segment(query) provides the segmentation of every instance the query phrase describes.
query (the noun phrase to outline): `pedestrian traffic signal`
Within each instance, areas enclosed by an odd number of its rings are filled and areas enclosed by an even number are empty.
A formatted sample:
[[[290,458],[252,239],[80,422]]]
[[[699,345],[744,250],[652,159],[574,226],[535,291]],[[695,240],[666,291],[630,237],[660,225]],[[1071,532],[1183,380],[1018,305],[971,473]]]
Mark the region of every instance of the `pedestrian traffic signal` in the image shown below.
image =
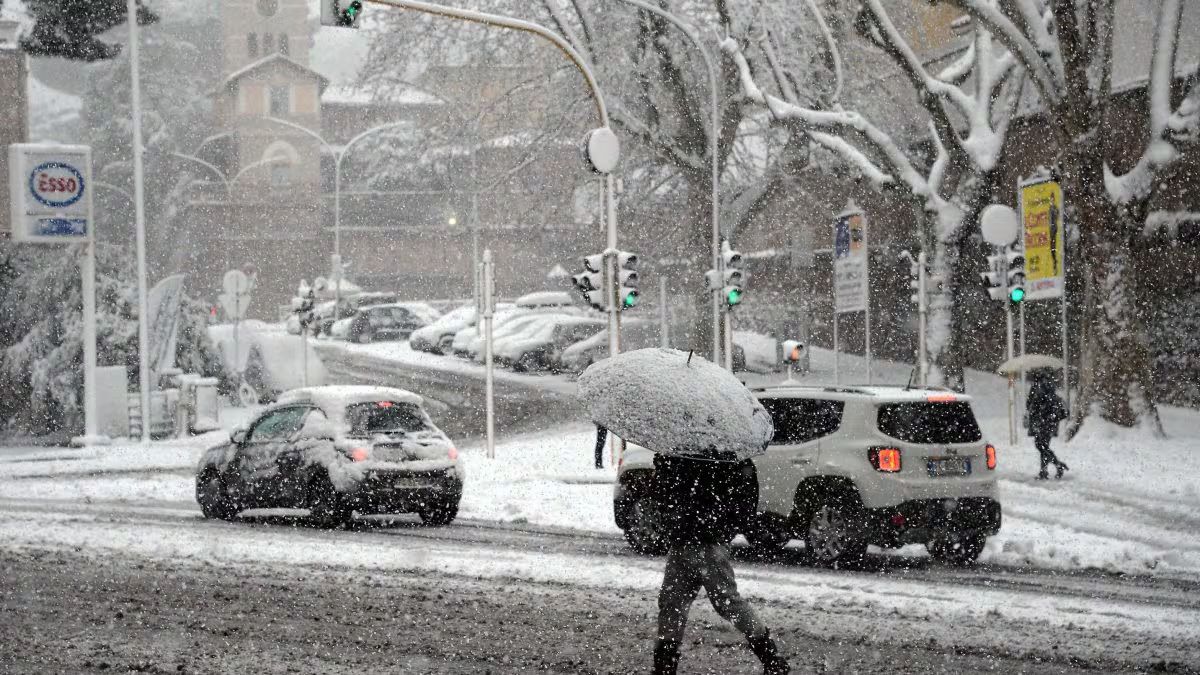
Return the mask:
[[[723,265],[721,294],[723,303],[731,309],[740,304],[744,298],[744,286],[747,276],[741,268],[743,258],[741,253],[733,249],[727,240],[722,242],[721,248]]]
[[[321,25],[333,27],[358,28],[363,9],[363,2],[359,0],[321,0]]]
[[[571,277],[575,288],[589,305],[598,310],[604,310],[606,306],[604,291],[604,254],[596,254],[582,259],[584,271]]]
[[[635,253],[621,251],[616,254],[618,281],[618,308],[622,310],[634,308],[638,303],[640,296],[639,285],[639,275],[636,269],[639,259]]]

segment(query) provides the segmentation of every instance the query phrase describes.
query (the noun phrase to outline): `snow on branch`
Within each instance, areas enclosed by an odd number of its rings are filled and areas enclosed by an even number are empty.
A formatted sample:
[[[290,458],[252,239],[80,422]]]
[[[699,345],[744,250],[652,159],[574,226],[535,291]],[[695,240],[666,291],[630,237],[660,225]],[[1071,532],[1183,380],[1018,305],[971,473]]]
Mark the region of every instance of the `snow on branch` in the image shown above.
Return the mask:
[[[1060,86],[1064,77],[1055,77],[1046,58],[1030,38],[1026,35],[994,5],[992,0],[961,0],[962,8],[985,28],[996,36],[1021,63],[1030,74],[1046,104],[1056,104],[1061,98]],[[1056,48],[1051,54],[1058,53]]]
[[[862,152],[840,137],[822,132],[813,131],[808,134],[813,141],[840,156],[858,169],[861,174],[878,190],[895,183],[894,178],[883,171]]]
[[[1194,78],[1190,90],[1176,111],[1171,111],[1171,92],[1175,77],[1175,62],[1178,37],[1182,15],[1182,0],[1163,0],[1156,25],[1149,86],[1149,101],[1150,139],[1140,159],[1130,171],[1120,176],[1114,175],[1106,162],[1104,171],[1106,190],[1115,203],[1126,204],[1149,197],[1159,173],[1177,161],[1182,154],[1176,140],[1189,137],[1187,133],[1179,134],[1174,127],[1187,128],[1190,119],[1200,114],[1196,109],[1200,104],[1200,96]]]
[[[727,37],[721,44],[722,49],[733,59],[738,69],[744,96],[752,102],[766,107],[776,119],[794,124],[806,132],[825,132],[833,134],[856,131],[883,158],[890,173],[906,184],[913,194],[925,198],[936,198],[928,184],[901,149],[890,136],[857,112],[849,111],[818,111],[787,102],[775,96],[764,93],[757,84],[746,59],[737,41]],[[860,167],[860,160],[853,156],[843,156],[846,160]],[[830,148],[836,150],[847,145]]]

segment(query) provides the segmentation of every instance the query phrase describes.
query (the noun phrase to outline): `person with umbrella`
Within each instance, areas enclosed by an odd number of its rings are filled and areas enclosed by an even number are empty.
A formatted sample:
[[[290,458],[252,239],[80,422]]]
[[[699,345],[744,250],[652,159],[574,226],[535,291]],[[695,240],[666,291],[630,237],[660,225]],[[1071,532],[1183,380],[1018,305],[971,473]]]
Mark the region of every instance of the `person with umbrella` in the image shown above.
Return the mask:
[[[1061,479],[1064,473],[1070,468],[1059,459],[1050,447],[1051,439],[1057,435],[1059,423],[1068,416],[1064,401],[1057,395],[1052,378],[1043,371],[1034,371],[1031,375],[1031,386],[1026,401],[1025,424],[1028,434],[1035,439],[1035,445],[1040,455],[1041,468],[1037,478],[1043,480],[1048,478],[1047,467],[1053,463],[1056,468],[1056,477]]]
[[[658,630],[654,654],[654,675],[676,674],[688,612],[702,587],[716,611],[746,636],[749,646],[763,664],[766,675],[783,675],[791,671],[764,623],[738,591],[727,543],[747,526],[758,509],[758,478],[750,456],[763,453],[774,432],[769,413],[732,374],[705,360],[676,350],[654,348],[628,352],[591,365],[577,381],[595,423],[606,427],[619,437],[655,451],[653,493],[661,517],[662,531],[669,548],[659,600]]]

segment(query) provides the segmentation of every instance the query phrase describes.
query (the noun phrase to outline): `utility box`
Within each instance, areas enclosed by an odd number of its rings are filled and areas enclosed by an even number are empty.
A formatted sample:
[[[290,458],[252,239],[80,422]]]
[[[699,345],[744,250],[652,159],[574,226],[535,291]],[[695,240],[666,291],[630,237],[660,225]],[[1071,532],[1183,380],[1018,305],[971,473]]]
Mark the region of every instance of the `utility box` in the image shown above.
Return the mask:
[[[125,404],[128,394],[128,376],[126,367],[122,366],[97,367],[96,392],[97,433],[108,438],[121,438],[130,436],[129,411]]]

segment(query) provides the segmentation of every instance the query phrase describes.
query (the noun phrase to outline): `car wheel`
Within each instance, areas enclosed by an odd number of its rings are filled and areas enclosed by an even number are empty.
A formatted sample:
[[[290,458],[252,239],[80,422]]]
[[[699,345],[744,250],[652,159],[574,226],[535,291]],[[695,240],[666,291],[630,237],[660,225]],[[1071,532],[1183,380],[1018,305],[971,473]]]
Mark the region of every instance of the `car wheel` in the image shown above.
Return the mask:
[[[634,497],[628,507],[628,524],[624,531],[625,537],[630,546],[635,552],[645,555],[660,555],[667,552],[668,546],[662,531],[660,518],[657,509],[652,500],[644,497]]]
[[[370,343],[372,339],[370,334],[366,332],[360,332],[354,337],[354,341],[360,344],[365,344]]]
[[[196,489],[196,499],[205,518],[225,520],[232,520],[237,514],[237,509],[226,494],[218,471],[214,469],[208,469],[197,478]]]
[[[971,534],[947,533],[934,539],[927,544],[930,555],[940,561],[955,565],[964,566],[974,564],[983,551],[986,541],[985,535]]]
[[[447,355],[452,352],[453,336],[445,336],[440,339],[437,345],[437,349],[439,354]]]
[[[314,484],[310,490],[310,502],[309,507],[311,520],[317,525],[324,528],[334,529],[342,527],[350,522],[353,516],[353,510],[344,495],[336,490],[328,477],[314,479]]]
[[[437,501],[424,504],[418,509],[418,513],[421,519],[426,525],[433,526],[444,526],[448,525],[457,517],[459,505],[458,500],[456,499],[452,501]]]
[[[805,546],[807,554],[818,564],[829,566],[860,562],[866,552],[866,542],[862,534],[863,512],[857,497],[841,493],[834,493],[826,496],[808,516],[805,531]]]

